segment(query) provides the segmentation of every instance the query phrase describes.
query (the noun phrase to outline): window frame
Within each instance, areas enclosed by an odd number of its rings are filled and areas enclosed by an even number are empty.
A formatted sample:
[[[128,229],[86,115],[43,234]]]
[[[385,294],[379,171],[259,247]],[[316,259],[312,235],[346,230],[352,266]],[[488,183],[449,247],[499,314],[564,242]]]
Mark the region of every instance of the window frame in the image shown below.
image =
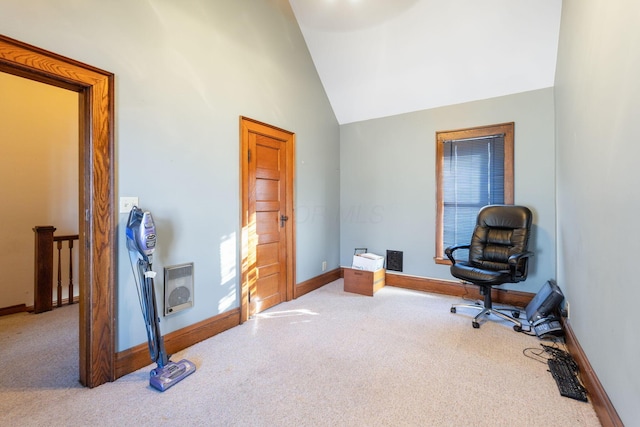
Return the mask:
[[[504,204],[514,204],[514,122],[506,123],[454,130],[436,132],[436,181],[437,185],[436,194],[436,243],[434,261],[438,264],[451,265],[451,261],[444,255],[444,203],[443,198],[444,194],[443,183],[444,159],[444,141],[489,137],[493,135],[504,134]]]

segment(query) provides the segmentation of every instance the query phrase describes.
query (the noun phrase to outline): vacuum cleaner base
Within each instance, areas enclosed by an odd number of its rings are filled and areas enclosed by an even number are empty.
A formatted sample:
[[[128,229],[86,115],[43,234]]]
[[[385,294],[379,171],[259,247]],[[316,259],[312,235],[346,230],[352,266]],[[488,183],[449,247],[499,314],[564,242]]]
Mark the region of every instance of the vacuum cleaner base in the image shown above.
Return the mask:
[[[185,359],[178,362],[173,362],[169,361],[163,368],[157,367],[150,372],[150,385],[160,391],[164,391],[177,383],[189,375],[195,372],[196,368],[193,363]]]

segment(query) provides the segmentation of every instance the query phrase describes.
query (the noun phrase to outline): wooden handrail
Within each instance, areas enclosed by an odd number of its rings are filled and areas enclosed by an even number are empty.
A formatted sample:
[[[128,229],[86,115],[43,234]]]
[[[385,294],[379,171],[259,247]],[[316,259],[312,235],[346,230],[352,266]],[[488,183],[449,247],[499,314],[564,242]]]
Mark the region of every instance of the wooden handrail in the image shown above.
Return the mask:
[[[59,308],[62,304],[62,279],[61,252],[64,240],[68,242],[69,252],[69,304],[73,304],[73,267],[72,258],[73,241],[79,239],[79,235],[53,236],[56,228],[52,226],[37,226],[32,229],[35,233],[35,261],[34,284],[34,313],[39,313],[52,310],[53,306],[53,253],[54,242],[57,242],[58,253],[57,292],[57,305]]]

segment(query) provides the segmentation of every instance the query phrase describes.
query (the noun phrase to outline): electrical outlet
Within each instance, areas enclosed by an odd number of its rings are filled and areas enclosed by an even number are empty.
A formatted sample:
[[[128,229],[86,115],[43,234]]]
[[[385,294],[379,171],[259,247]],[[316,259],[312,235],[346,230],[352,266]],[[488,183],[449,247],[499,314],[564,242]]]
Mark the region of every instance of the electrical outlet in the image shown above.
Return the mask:
[[[134,206],[138,206],[138,197],[120,197],[119,202],[119,212],[122,213],[129,213],[132,209]]]
[[[323,261],[322,264],[322,270],[323,272],[327,270],[327,261]]]
[[[566,299],[564,302],[564,304],[561,310],[561,316],[567,319],[569,319],[570,311],[569,303]]]

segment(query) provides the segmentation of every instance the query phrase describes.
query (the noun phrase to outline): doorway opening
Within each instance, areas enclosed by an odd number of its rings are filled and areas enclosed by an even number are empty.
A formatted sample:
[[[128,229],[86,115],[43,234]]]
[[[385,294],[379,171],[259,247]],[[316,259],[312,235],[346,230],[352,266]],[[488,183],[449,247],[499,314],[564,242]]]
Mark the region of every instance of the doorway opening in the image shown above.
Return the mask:
[[[78,280],[80,289],[79,312],[79,380],[84,386],[93,387],[115,379],[115,228],[113,182],[114,148],[113,136],[114,122],[114,78],[113,74],[22,42],[0,35],[0,71],[73,91],[79,94],[79,231],[79,275]]]

